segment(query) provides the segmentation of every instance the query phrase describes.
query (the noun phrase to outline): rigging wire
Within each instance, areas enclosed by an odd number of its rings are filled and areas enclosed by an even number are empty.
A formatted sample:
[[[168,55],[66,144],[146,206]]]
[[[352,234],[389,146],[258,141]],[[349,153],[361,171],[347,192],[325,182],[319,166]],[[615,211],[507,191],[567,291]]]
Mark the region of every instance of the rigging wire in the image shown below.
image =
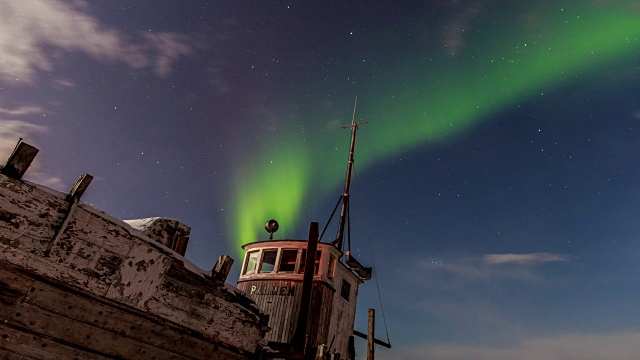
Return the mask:
[[[390,340],[389,335],[381,294],[375,263],[374,261],[372,248],[368,228],[368,226],[364,209],[364,201],[362,195],[362,191],[358,191],[363,219],[364,224],[365,234],[367,241],[371,258],[372,263],[372,267],[373,273],[375,280],[382,316],[388,343],[390,344]],[[360,188],[357,173],[354,164],[353,171],[355,177],[356,183],[356,187]]]

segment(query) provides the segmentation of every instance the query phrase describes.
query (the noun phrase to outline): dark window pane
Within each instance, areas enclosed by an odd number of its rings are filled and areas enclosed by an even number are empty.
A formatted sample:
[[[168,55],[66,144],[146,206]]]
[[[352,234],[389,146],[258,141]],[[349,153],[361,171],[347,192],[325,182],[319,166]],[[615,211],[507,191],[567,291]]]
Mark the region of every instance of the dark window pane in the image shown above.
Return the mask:
[[[280,263],[279,272],[294,272],[297,258],[298,250],[282,250],[282,254]]]
[[[316,254],[315,260],[314,275],[317,275],[319,271],[320,261],[322,253],[321,251],[317,251]]]
[[[334,256],[330,256],[330,259],[328,273],[328,278],[333,280],[335,273],[336,258]]]
[[[275,265],[277,250],[267,250],[263,252],[263,258],[262,263],[260,268],[260,272],[273,272]]]
[[[341,297],[348,301],[349,301],[349,299],[351,284],[347,281],[343,279],[341,291]]]

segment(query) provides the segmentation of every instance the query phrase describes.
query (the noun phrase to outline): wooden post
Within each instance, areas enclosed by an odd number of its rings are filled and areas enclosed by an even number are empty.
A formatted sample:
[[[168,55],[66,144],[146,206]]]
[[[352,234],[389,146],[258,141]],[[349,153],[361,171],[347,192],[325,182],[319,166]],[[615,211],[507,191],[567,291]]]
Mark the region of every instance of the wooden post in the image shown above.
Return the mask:
[[[226,255],[221,255],[218,259],[213,268],[213,278],[220,280],[224,282],[226,279],[230,271],[234,261],[230,256]]]
[[[315,360],[324,360],[325,358],[325,353],[327,350],[327,346],[328,345],[322,344],[318,346],[315,358]]]
[[[39,150],[36,148],[24,142],[20,139],[13,152],[10,156],[5,165],[0,169],[0,173],[17,180],[20,180],[29,167],[37,154]]]
[[[307,327],[311,301],[313,285],[313,279],[315,267],[315,256],[317,248],[318,238],[319,234],[317,222],[311,222],[310,225],[305,265],[305,270],[303,276],[303,284],[298,317],[297,326],[292,339],[290,343],[295,352],[303,352],[305,340],[307,337]]]
[[[374,342],[375,334],[375,310],[370,308],[368,311],[368,333],[367,342],[368,340],[367,349],[367,360],[374,360],[374,354],[375,346]]]
[[[87,189],[93,178],[94,177],[88,174],[83,174],[76,182],[66,197],[66,199],[70,204],[69,208],[66,213],[61,224],[57,227],[53,237],[49,242],[44,252],[44,256],[48,257],[52,250],[53,245],[59,240],[67,227],[77,207],[81,197]]]

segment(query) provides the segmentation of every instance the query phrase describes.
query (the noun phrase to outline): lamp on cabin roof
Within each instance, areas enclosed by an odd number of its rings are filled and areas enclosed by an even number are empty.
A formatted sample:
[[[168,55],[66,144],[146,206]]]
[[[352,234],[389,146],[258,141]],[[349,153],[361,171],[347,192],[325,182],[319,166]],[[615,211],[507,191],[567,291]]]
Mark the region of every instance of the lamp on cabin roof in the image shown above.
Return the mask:
[[[275,219],[270,219],[272,220],[267,221],[265,225],[265,229],[270,235],[269,240],[273,240],[273,233],[277,232],[279,228],[279,224],[278,223]]]

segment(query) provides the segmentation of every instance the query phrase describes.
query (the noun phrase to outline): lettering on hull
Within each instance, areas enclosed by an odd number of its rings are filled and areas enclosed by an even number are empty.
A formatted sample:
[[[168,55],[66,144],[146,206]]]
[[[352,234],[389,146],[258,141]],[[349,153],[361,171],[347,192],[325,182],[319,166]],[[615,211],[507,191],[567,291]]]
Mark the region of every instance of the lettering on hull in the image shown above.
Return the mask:
[[[295,290],[295,286],[257,286],[253,285],[255,286],[251,286],[250,296],[261,295],[266,295],[287,296],[294,296]]]

